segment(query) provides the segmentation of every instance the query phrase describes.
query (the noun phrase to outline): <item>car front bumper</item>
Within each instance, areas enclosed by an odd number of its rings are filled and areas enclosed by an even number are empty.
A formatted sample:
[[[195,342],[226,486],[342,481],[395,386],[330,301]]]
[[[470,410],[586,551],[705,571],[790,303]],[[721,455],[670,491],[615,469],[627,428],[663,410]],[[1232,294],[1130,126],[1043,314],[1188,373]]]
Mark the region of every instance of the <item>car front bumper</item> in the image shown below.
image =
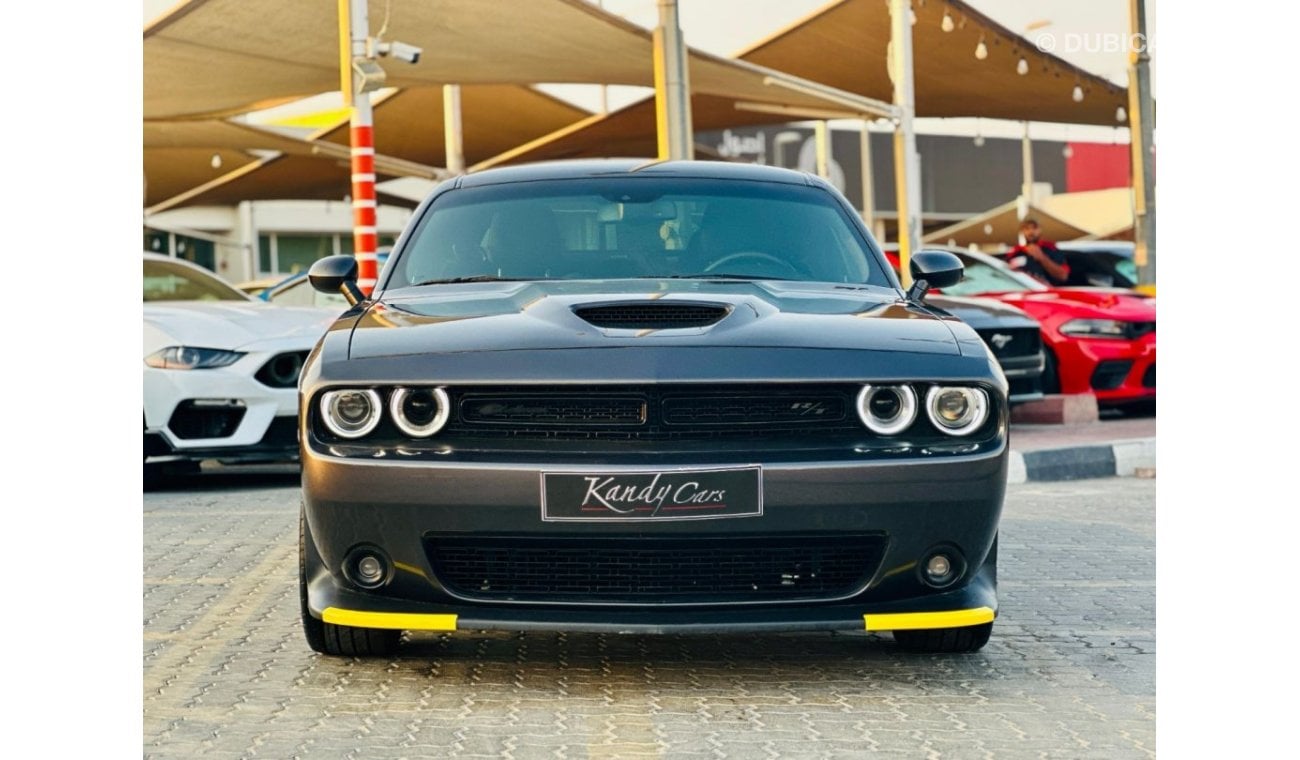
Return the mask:
[[[144,368],[145,461],[220,459],[231,461],[278,460],[296,459],[298,455],[297,426],[297,388],[272,388],[255,379],[254,374],[275,352],[248,353],[229,368],[186,370]],[[231,410],[238,414],[238,421],[223,436],[199,437],[174,429],[178,407],[196,404]]]
[[[539,484],[543,471],[602,470],[599,465],[495,464],[365,461],[334,457],[304,446],[304,562],[309,614],[335,624],[412,630],[527,629],[617,632],[692,632],[814,630],[884,630],[955,627],[989,622],[996,613],[996,537],[1006,479],[1007,451],[1003,434],[997,445],[978,454],[884,461],[761,462],[764,507],[760,516],[733,519],[641,522],[632,524],[543,522]],[[581,541],[596,550],[614,541],[686,538],[715,539],[720,547],[735,536],[797,539],[802,536],[831,537],[864,532],[880,539],[881,551],[864,583],[839,596],[811,599],[744,599],[685,603],[481,598],[443,582],[432,559],[431,535],[526,537],[531,540]],[[395,568],[387,585],[376,591],[363,591],[347,580],[342,568],[347,554],[358,546],[380,547]],[[954,584],[939,590],[922,583],[918,563],[939,545],[958,551],[965,570]]]
[[[1065,341],[1054,346],[1057,355],[1062,393],[1093,393],[1100,405],[1122,404],[1152,400],[1156,397],[1155,377],[1156,347],[1155,332],[1134,340],[1084,339]]]

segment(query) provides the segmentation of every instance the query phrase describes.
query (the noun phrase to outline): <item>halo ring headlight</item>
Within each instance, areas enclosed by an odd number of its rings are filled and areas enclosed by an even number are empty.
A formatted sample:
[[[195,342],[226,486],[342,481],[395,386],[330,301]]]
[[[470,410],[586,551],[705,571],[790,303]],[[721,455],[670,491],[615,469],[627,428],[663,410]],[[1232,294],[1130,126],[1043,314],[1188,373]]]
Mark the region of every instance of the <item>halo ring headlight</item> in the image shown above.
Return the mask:
[[[894,435],[906,429],[914,422],[917,415],[917,397],[911,386],[900,384],[898,385],[864,385],[858,396],[856,405],[860,419],[868,429],[879,435]]]
[[[323,421],[328,429],[337,436],[347,439],[355,439],[363,437],[373,431],[379,424],[382,412],[382,403],[378,393],[371,389],[341,389],[328,391],[322,395],[320,403]]]
[[[926,396],[926,409],[930,420],[940,431],[953,436],[966,436],[980,428],[988,418],[989,406],[987,393],[979,388],[960,386],[934,386],[929,389]]]
[[[450,411],[450,403],[448,395],[443,388],[412,388],[398,387],[393,390],[389,400],[389,410],[395,424],[406,435],[417,438],[425,438],[433,435],[443,428],[448,420]],[[414,412],[418,412],[416,419],[412,419]],[[419,417],[429,417],[423,421]]]

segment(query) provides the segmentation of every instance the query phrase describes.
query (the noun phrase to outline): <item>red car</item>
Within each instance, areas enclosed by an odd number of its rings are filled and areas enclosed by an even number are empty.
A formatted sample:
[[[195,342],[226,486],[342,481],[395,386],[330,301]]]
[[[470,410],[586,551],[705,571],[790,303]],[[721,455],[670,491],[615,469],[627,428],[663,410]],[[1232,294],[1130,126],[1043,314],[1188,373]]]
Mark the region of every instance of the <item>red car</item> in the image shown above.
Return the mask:
[[[1154,403],[1156,392],[1156,300],[1127,289],[1075,287],[1052,288],[1010,268],[998,258],[961,249],[934,246],[958,255],[966,267],[963,281],[942,291],[948,295],[990,297],[1021,309],[1039,321],[1047,360],[1042,382],[1044,393],[1094,393],[1100,406],[1122,406]],[[897,264],[896,254],[891,252],[890,259]]]

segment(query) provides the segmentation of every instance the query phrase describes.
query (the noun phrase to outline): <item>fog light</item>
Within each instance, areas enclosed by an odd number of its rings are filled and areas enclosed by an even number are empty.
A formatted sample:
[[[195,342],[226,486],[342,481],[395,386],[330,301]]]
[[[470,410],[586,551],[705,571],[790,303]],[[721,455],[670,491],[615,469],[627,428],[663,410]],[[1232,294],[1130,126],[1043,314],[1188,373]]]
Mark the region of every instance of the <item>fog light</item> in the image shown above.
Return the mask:
[[[965,572],[966,565],[963,556],[955,547],[946,545],[933,549],[924,555],[920,567],[919,575],[925,584],[935,588],[944,588],[952,585],[958,581]]]
[[[942,554],[936,554],[929,559],[926,566],[926,575],[933,581],[943,581],[951,574],[951,563],[948,557]]]
[[[376,588],[387,583],[390,578],[390,564],[382,551],[372,546],[354,548],[347,556],[343,566],[344,574],[351,582],[360,587],[368,589]]]
[[[361,558],[357,564],[357,573],[360,580],[370,583],[376,583],[383,578],[383,564],[377,557],[367,555]]]

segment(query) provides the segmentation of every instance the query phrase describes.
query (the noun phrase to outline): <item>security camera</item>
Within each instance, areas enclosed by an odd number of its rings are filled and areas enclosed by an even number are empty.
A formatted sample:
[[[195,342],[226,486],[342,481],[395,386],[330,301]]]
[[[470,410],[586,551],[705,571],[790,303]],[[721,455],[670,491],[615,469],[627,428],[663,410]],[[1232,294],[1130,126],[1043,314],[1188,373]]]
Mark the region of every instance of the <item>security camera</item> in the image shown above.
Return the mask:
[[[418,63],[422,53],[422,48],[404,43],[394,41],[392,42],[381,42],[377,44],[376,48],[379,55],[384,56],[391,56],[403,61],[414,64]]]

